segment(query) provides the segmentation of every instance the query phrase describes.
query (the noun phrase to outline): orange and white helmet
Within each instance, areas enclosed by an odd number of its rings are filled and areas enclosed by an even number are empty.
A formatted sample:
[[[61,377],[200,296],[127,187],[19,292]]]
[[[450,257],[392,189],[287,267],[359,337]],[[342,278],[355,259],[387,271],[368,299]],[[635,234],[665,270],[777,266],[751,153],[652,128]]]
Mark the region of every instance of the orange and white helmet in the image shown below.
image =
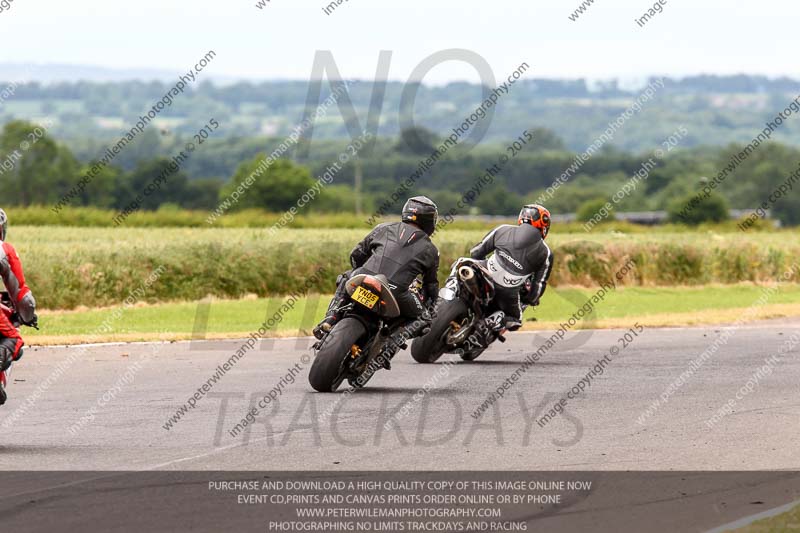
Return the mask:
[[[539,229],[544,240],[547,236],[551,225],[551,216],[549,211],[544,207],[538,204],[529,204],[524,206],[520,212],[518,219],[518,225],[529,224]]]

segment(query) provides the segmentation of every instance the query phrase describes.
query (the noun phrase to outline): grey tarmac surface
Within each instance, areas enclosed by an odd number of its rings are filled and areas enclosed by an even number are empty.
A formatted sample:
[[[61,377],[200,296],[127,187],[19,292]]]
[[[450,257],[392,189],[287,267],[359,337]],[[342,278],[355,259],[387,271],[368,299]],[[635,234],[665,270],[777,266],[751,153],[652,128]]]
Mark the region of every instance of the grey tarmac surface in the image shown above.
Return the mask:
[[[472,414],[520,365],[550,332],[510,334],[505,344],[496,344],[476,361],[419,365],[404,351],[395,358],[391,371],[380,371],[364,389],[351,394],[315,394],[307,382],[309,364],[302,363],[311,339],[265,340],[220,378],[169,431],[163,426],[243,343],[239,341],[32,348],[13,371],[9,402],[0,409],[0,457],[6,468],[60,470],[132,470],[155,469],[206,470],[408,470],[737,470],[800,469],[800,345],[779,357],[780,362],[711,429],[705,422],[743,387],[769,356],[777,355],[790,337],[800,331],[797,320],[737,328],[727,342],[640,424],[639,418],[726,328],[647,329],[625,349],[618,340],[623,330],[586,331],[569,334],[535,364],[477,421]],[[536,422],[607,353],[612,360],[579,397],[568,400],[564,412],[542,426]],[[228,432],[296,366],[303,369],[237,438]],[[30,406],[27,401],[50,376],[55,377]],[[61,362],[64,373],[52,376]],[[417,393],[428,384],[429,393]],[[611,357],[612,346],[621,350]]]
[[[458,471],[551,471],[537,476],[579,471],[572,478],[593,480],[597,489],[556,509],[538,506],[512,512],[510,516],[528,523],[528,531],[703,531],[800,500],[800,365],[798,346],[782,354],[800,323],[787,320],[743,326],[654,410],[653,403],[726,328],[647,329],[623,349],[623,329],[569,333],[536,363],[477,421],[471,414],[551,332],[515,333],[470,364],[445,355],[444,363],[417,365],[406,351],[396,357],[391,371],[378,373],[365,389],[351,394],[318,394],[307,385],[309,339],[264,341],[226,373],[168,430],[163,426],[241,345],[243,341],[32,348],[13,371],[9,402],[0,410],[0,517],[15,531],[52,531],[53,520],[60,521],[59,531],[132,531],[221,531],[265,531],[267,518],[287,515],[268,507],[236,505],[232,496],[208,494],[208,479],[249,479],[246,471],[259,471],[257,479],[326,479],[369,478],[360,471],[429,471],[428,477]],[[581,395],[568,401],[564,413],[542,426],[536,421],[607,354],[612,360]],[[705,422],[745,384],[771,355],[780,360],[736,406],[710,429]],[[282,382],[293,367],[300,373],[243,433],[234,438],[228,433],[257,402]]]

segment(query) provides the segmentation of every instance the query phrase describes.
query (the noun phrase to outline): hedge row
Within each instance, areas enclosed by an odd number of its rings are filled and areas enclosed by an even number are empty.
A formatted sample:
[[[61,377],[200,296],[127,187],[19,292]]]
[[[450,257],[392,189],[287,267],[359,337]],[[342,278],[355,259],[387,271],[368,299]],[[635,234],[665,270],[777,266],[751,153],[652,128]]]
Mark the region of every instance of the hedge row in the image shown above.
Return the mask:
[[[116,230],[69,230],[57,227],[49,230],[27,228],[17,242],[29,241],[18,246],[32,287],[42,307],[71,309],[80,306],[101,306],[118,304],[143,283],[153,271],[163,266],[158,280],[148,287],[142,300],[151,302],[173,300],[197,300],[209,295],[226,298],[236,298],[251,294],[266,296],[303,291],[306,279],[323,267],[324,273],[312,292],[331,293],[337,275],[348,267],[347,255],[364,231],[357,230],[315,231],[294,230],[270,240],[262,230],[139,230],[124,232]],[[734,237],[713,241],[701,237],[684,239],[617,239],[610,235],[605,239],[584,240],[577,236],[566,235],[550,240],[555,256],[552,285],[595,286],[609,279],[630,259],[636,266],[622,282],[628,285],[697,285],[710,283],[769,282],[781,279],[789,271],[786,281],[800,282],[800,245],[796,236],[790,239],[770,239],[768,243]],[[436,240],[441,252],[440,280],[444,280],[452,262],[483,236],[482,232],[455,231],[442,233]]]

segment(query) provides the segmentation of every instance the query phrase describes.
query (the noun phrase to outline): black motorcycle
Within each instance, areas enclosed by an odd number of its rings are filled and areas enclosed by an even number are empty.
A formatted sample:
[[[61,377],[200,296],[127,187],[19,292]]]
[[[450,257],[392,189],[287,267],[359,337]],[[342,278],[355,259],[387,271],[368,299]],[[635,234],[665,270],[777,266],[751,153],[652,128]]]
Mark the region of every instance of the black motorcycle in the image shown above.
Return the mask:
[[[406,321],[400,315],[399,305],[392,293],[388,279],[383,275],[359,274],[346,281],[346,290],[350,300],[335,312],[342,317],[326,335],[314,345],[316,355],[309,374],[309,382],[314,389],[320,392],[334,392],[346,378],[353,388],[362,388],[378,369],[390,369],[390,360],[398,350],[407,348],[405,344],[394,347],[389,342],[391,335]],[[409,290],[418,292],[419,284],[414,284]]]
[[[496,340],[505,342],[504,315],[501,311],[492,312],[491,305],[495,292],[495,286],[485,262],[468,258],[461,258],[456,261],[444,287],[440,290],[435,316],[428,333],[412,341],[411,352],[413,359],[420,363],[433,363],[445,353],[458,353],[463,360],[471,361],[477,358]]]

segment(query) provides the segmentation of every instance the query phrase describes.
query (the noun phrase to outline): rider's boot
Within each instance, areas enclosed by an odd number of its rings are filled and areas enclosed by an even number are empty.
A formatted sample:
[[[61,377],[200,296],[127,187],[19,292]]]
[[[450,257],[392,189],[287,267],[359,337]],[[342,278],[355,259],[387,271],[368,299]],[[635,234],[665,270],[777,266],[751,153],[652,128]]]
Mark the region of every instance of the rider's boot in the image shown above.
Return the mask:
[[[6,371],[0,373],[0,406],[5,404],[8,398],[6,390],[7,386],[7,382]]]
[[[0,405],[6,404],[7,396],[6,390],[7,386],[7,371],[10,367],[11,363],[13,360],[13,353],[10,352],[0,347]]]
[[[13,361],[17,360],[22,357],[24,343],[21,338],[3,337],[0,341],[0,405],[3,405],[7,399],[7,395],[6,391],[7,385],[8,371]]]
[[[3,405],[7,399],[7,395],[6,391],[7,383],[6,372],[2,371],[0,374],[0,405]]]
[[[388,339],[384,345],[382,352],[384,364],[384,368],[390,370],[390,360],[400,351],[408,348],[407,341],[424,334],[430,329],[430,322],[418,318],[398,328]]]
[[[312,332],[315,338],[320,340],[329,333],[338,320],[335,314],[325,317],[319,324],[313,328]]]
[[[341,317],[339,312],[337,312],[344,302],[344,298],[337,294],[334,297],[327,311],[327,315],[312,331],[313,335],[319,340],[323,339],[333,328],[340,319]]]
[[[504,328],[510,331],[514,331],[520,328],[522,324],[521,320],[519,318],[511,316],[501,311],[496,311],[490,315],[485,319],[488,327],[495,332],[499,333]]]
[[[337,311],[343,306],[347,299],[345,284],[351,272],[347,271],[336,278],[337,288],[327,310],[327,315],[312,331],[313,335],[319,340],[323,339],[333,328],[336,323],[340,320],[341,316]]]
[[[505,313],[502,311],[496,311],[484,319],[485,323],[489,329],[495,332],[499,332],[504,326],[506,319],[507,319]]]
[[[382,350],[378,357],[378,359],[384,369],[389,370],[391,369],[391,361],[396,354],[402,350],[406,349],[408,347],[405,336],[404,336],[402,331],[392,334],[384,345]]]

